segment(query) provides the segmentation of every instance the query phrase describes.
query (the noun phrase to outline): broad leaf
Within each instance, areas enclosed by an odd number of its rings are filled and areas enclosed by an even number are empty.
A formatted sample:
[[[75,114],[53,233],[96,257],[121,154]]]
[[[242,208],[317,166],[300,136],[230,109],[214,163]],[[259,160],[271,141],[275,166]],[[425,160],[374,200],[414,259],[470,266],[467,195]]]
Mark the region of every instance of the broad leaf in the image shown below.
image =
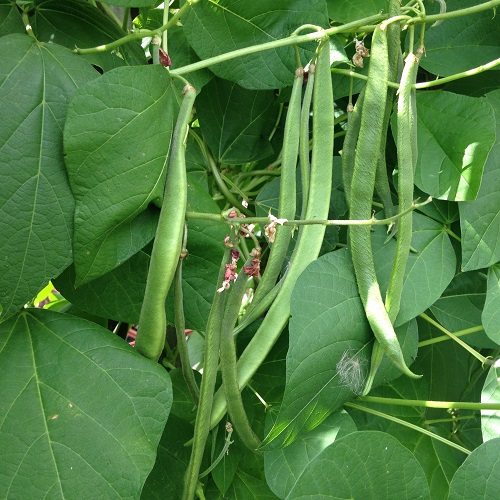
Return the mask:
[[[424,311],[437,300],[454,277],[456,266],[456,256],[449,238],[439,223],[420,214],[413,213],[413,233],[411,245],[416,252],[410,252],[405,272],[405,278],[401,302],[401,308],[395,322],[396,326],[407,322]],[[395,252],[396,242],[393,238],[387,241],[386,227],[377,226],[372,233],[372,243],[376,270],[382,293],[384,297],[389,281]]]
[[[490,366],[481,394],[481,403],[500,403],[500,367],[496,365]],[[500,437],[500,410],[481,410],[481,427],[484,441]]]
[[[175,91],[167,71],[160,65],[118,68],[102,76],[81,89],[71,101],[64,133],[64,143],[68,173],[72,190],[76,200],[75,217],[74,250],[77,286],[88,282],[115,268],[148,243],[154,236],[157,220],[154,208],[147,206],[154,201],[161,200],[175,113]]]
[[[291,301],[290,345],[287,357],[287,383],[282,407],[275,425],[266,438],[264,443],[270,449],[291,444],[299,434],[315,428],[330,414],[346,401],[362,392],[368,371],[373,336],[367,322],[359,295],[349,252],[344,249],[327,254],[313,262],[298,279]],[[416,353],[417,329],[405,324],[399,331],[400,339],[407,361]],[[387,360],[378,372],[377,382],[400,375]]]
[[[295,29],[304,24],[313,24],[328,28],[328,17],[324,0],[272,0],[256,2],[249,2],[245,0],[223,0],[215,2],[201,2],[194,4],[183,20],[184,28],[188,42],[202,60],[238,49],[261,44],[289,36]],[[248,55],[212,66],[211,70],[219,77],[233,81],[248,89],[271,89],[280,88],[290,85],[290,77],[295,73],[296,61],[293,47],[289,46]],[[312,58],[315,44],[298,47],[304,65]]]
[[[422,190],[436,198],[460,201],[474,200],[478,193],[487,156],[495,141],[495,121],[492,107],[484,100],[440,91],[417,94],[418,128],[418,157],[414,183]]]
[[[500,489],[500,462],[498,459],[500,452],[500,437],[486,442],[472,452],[462,465],[454,476],[450,486],[450,491],[449,500],[462,500],[468,498],[489,498],[493,499],[497,497]]]
[[[500,20],[493,10],[484,10],[474,14],[447,19],[439,25],[426,30],[425,38],[425,56],[421,61],[422,68],[436,75],[447,76],[474,68],[498,58],[498,48],[500,44]],[[455,0],[451,3],[447,3],[448,11],[454,11],[476,5],[481,2],[466,0]],[[454,122],[453,129],[458,125]]]
[[[414,499],[430,499],[429,489],[424,472],[415,457],[393,437],[385,433],[373,431],[361,431],[349,434],[328,447],[309,464],[286,499],[317,498],[325,497],[333,499],[355,498]]]
[[[340,410],[327,418],[322,424],[312,431],[302,436],[285,448],[264,453],[266,478],[268,485],[279,498],[285,498],[292,489],[299,478],[310,462],[327,447],[337,440],[352,432],[357,430],[352,418],[345,411]],[[273,417],[270,412],[269,417]],[[271,422],[271,418],[267,418]]]
[[[0,462],[1,466],[0,497],[5,498],[80,498],[83,490],[87,498],[136,498],[154,464],[156,449],[172,403],[172,392],[168,373],[160,366],[137,354],[128,344],[105,329],[85,320],[45,310],[28,310],[0,325],[0,363],[3,375],[10,382],[0,387],[0,409],[2,416],[0,427]]]
[[[31,12],[30,22],[38,40],[62,45],[72,50],[76,47],[81,48],[89,48],[109,43],[124,37],[127,33],[120,29],[116,23],[97,8],[83,0],[66,0],[62,2],[55,0],[36,0],[34,8]],[[125,64],[132,65],[146,64],[144,53],[140,45],[136,40],[120,46],[116,51],[100,51],[80,56],[106,71]]]
[[[438,321],[451,332],[455,332],[469,328],[481,326],[481,314],[485,303],[486,293],[486,280],[485,276],[477,272],[468,272],[466,273],[459,273],[453,280],[441,296],[430,308],[430,310]],[[463,339],[468,343],[477,347],[490,348],[497,348],[498,346],[487,337],[483,331],[477,333],[469,334]]]
[[[488,273],[487,284],[486,299],[482,315],[482,321],[485,331],[489,338],[498,345],[500,345],[500,265],[496,265],[489,268]]]
[[[462,268],[466,271],[488,267],[500,260],[500,89],[488,94],[486,99],[493,107],[495,111],[497,142],[492,149],[485,165],[482,183],[477,198],[472,202],[463,203],[459,205],[462,235]]]
[[[245,89],[232,82],[215,78],[205,85],[196,103],[196,107],[202,133],[217,162],[228,164],[241,164],[259,160],[268,156],[273,152],[269,139],[272,130],[277,118],[279,108],[274,105],[274,91],[254,91]]]
[[[69,187],[62,157],[62,132],[69,100],[79,86],[93,79],[97,74],[89,64],[65,48],[54,44],[43,44],[26,35],[15,34],[0,38],[0,178],[0,300],[4,317],[12,315],[43,288],[48,281],[62,272],[72,261],[71,237],[73,230],[74,200]]]

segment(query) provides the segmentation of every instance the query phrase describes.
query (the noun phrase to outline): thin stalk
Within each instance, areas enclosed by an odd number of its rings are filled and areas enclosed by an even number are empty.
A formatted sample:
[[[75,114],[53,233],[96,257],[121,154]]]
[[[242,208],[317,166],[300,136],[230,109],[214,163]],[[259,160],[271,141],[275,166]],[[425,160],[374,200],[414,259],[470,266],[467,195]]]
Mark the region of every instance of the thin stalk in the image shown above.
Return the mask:
[[[374,216],[370,219],[356,220],[324,220],[310,219],[288,220],[282,224],[286,226],[301,226],[314,225],[337,226],[345,226],[356,225],[360,226],[381,225],[388,225],[392,224],[405,215],[431,202],[433,197],[430,197],[423,202],[419,203],[414,202],[412,206],[401,212],[391,217],[377,220]],[[267,217],[228,218],[226,218],[219,214],[214,214],[198,212],[186,212],[186,218],[208,220],[229,224],[242,223],[248,224],[252,223],[259,224],[267,224],[272,221]]]
[[[479,74],[500,65],[500,58],[499,58],[485,64],[469,70],[446,77],[427,82],[416,83],[414,86],[415,89],[425,89],[434,87],[442,85],[449,82]]]
[[[210,412],[211,414],[218,367],[221,329],[226,293],[215,292],[214,298],[207,323],[205,339],[205,351],[203,375],[200,390],[200,399],[196,415],[194,435],[190,460],[184,478],[184,485],[183,500],[193,500],[197,488],[199,473],[206,442],[210,429]],[[219,272],[217,284],[223,282],[227,264],[230,259],[230,250],[226,248]]]
[[[444,333],[460,345],[483,364],[487,364],[490,365],[494,363],[490,360],[483,356],[478,352],[445,328],[426,314],[423,313],[419,316],[424,319],[431,324]]]
[[[232,432],[233,432],[232,424],[229,422],[226,423],[227,436],[226,436],[223,448],[218,456],[208,468],[202,473],[201,472],[197,479],[201,479],[207,476],[220,462],[228,452],[228,450],[233,441],[231,441]]]
[[[185,332],[185,324],[183,304],[182,277],[182,270],[183,258],[180,257],[174,280],[174,324],[176,332],[177,346],[181,362],[181,368],[183,376],[194,403],[198,405],[200,396],[198,386],[194,377],[194,373],[190,363]]]
[[[192,5],[198,2],[200,0],[188,0],[166,24],[154,30],[138,30],[110,43],[90,48],[76,48],[72,51],[78,54],[86,54],[110,51],[115,49],[126,43],[148,37],[152,37],[155,35],[160,34],[176,24],[180,17],[188,11]]]
[[[163,26],[168,25],[169,17],[169,8],[168,1],[164,1],[163,18]],[[164,51],[168,53],[168,32],[166,29],[162,34],[162,47]]]
[[[389,420],[421,433],[446,444],[468,455],[472,452],[463,447],[451,441],[423,428],[410,423],[404,420],[398,418],[363,406],[348,402],[343,405],[375,415],[382,418]]]
[[[184,74],[188,73],[239,57],[264,51],[321,39],[326,35],[338,34],[351,29],[355,30],[360,30],[365,24],[376,23],[386,19],[386,15],[374,15],[366,18],[322,31],[298,36],[294,35],[273,41],[257,45],[246,47],[232,51],[185,66],[171,71],[180,74]]]
[[[485,410],[500,410],[500,403],[494,403],[460,402],[433,401],[425,400],[414,400],[378,397],[374,396],[361,396],[356,399],[363,402],[391,405],[414,407],[419,407],[443,409],[453,409],[474,410],[478,411]]]
[[[451,340],[451,336],[445,335],[443,336],[436,337],[429,339],[425,340],[418,343],[418,348],[442,342]],[[476,326],[453,333],[457,337],[463,336],[482,331],[484,331],[484,326]]]

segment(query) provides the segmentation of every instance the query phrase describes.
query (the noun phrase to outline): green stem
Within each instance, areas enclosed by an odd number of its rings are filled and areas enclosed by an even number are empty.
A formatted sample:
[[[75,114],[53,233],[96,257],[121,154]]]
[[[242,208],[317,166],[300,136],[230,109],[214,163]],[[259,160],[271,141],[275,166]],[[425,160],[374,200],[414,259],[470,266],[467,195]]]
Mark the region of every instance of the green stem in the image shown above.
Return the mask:
[[[181,362],[181,367],[183,376],[194,403],[197,405],[199,401],[199,391],[190,362],[185,332],[185,325],[183,303],[182,278],[182,267],[183,259],[180,257],[174,280],[174,319],[177,341],[177,346]]]
[[[447,335],[436,337],[429,339],[425,340],[418,343],[418,348],[422,347],[445,341],[448,341],[452,339]],[[456,332],[454,332],[454,336],[458,337],[482,331],[484,331],[484,326],[476,326]]]
[[[72,51],[78,54],[86,54],[110,51],[115,49],[126,43],[148,37],[152,37],[155,35],[160,34],[176,24],[180,17],[188,11],[191,6],[200,0],[188,0],[166,24],[155,30],[138,30],[110,43],[90,48],[76,48]]]
[[[412,211],[417,209],[431,202],[432,198],[430,197],[422,203],[415,203],[410,207],[404,211],[388,218],[380,219],[375,218],[359,220],[324,220],[312,219],[288,220],[282,224],[286,226],[301,226],[314,225],[337,226],[346,226],[355,225],[359,226],[382,225],[389,225],[397,221],[398,219]],[[187,212],[185,217],[193,219],[209,220],[228,224],[245,223],[268,224],[271,220],[267,217],[230,218],[226,218],[219,214],[214,214],[198,212]]]
[[[475,410],[479,411],[484,410],[500,410],[500,403],[486,403],[464,402],[459,401],[457,402],[439,401],[419,400],[414,400],[378,397],[374,396],[361,396],[356,399],[363,402],[391,405],[415,407],[419,407],[443,409],[452,409]]]
[[[192,441],[192,448],[190,460],[184,478],[184,485],[183,500],[193,500],[198,483],[199,472],[207,439],[210,429],[210,418],[217,375],[219,358],[220,337],[226,293],[220,293],[216,291],[207,323],[205,339],[205,351],[203,375],[200,390],[200,399],[195,422],[194,437]],[[222,283],[226,269],[226,264],[230,259],[230,250],[226,248],[220,268],[217,283]]]
[[[168,1],[164,1],[163,16],[163,26],[164,26],[168,25],[169,19],[169,14]],[[168,34],[167,36],[168,31],[166,30],[165,30],[162,35],[162,47],[164,51],[168,53]]]
[[[479,74],[500,65],[500,58],[499,58],[485,64],[469,70],[446,77],[437,79],[429,82],[424,82],[415,84],[413,88],[420,89],[425,89],[434,87],[442,85],[449,82]]]
[[[344,405],[358,410],[366,412],[391,421],[399,424],[421,433],[446,444],[468,455],[472,452],[463,447],[451,441],[423,428],[410,423],[406,421],[390,415],[359,405],[352,403],[345,403]]]
[[[207,476],[220,462],[224,457],[228,451],[229,448],[232,443],[231,438],[233,430],[231,423],[227,421],[226,426],[227,434],[223,448],[218,456],[208,468],[202,473],[198,477],[198,479],[202,479],[202,478]]]
[[[420,18],[416,18],[410,22],[422,23],[421,22],[429,23],[433,23],[437,21],[455,18],[469,15],[481,12],[485,10],[493,9],[500,5],[500,0],[493,0],[486,2],[470,7],[466,8],[439,14],[431,15],[427,15],[424,19]]]
[[[247,55],[278,48],[312,41],[321,39],[326,35],[331,35],[343,32],[350,29],[360,29],[363,25],[384,20],[387,17],[383,15],[374,15],[366,18],[322,31],[296,36],[294,35],[273,41],[257,45],[246,47],[229,52],[172,70],[171,72],[179,74],[185,74],[229,60]]]
[[[423,313],[419,316],[424,319],[431,324],[444,333],[460,345],[483,364],[492,364],[492,361],[483,356],[478,352],[445,328],[426,314]]]

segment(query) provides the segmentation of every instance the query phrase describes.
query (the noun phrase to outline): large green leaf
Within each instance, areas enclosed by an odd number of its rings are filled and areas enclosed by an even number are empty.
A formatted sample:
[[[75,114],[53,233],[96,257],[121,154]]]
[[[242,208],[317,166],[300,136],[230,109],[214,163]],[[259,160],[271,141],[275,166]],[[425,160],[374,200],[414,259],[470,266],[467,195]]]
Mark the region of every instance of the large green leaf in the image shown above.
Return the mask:
[[[500,403],[500,366],[493,365],[490,368],[483,387],[481,395],[481,403]],[[481,427],[484,441],[500,437],[500,411],[496,410],[481,410]]]
[[[484,168],[483,179],[477,198],[472,202],[463,203],[459,204],[462,236],[462,270],[473,270],[488,267],[500,260],[500,89],[486,95],[486,101],[493,106],[495,113],[497,142],[491,151]]]
[[[37,39],[65,46],[70,49],[79,48],[88,48],[109,43],[123,37],[127,34],[111,19],[89,3],[83,0],[66,0],[62,2],[55,0],[35,0],[35,7],[31,12],[30,22]],[[114,51],[101,51],[81,56],[106,71],[125,64],[134,65],[146,64],[146,60],[142,49],[137,40],[123,45]]]
[[[481,326],[481,315],[485,303],[486,293],[486,280],[485,276],[477,272],[468,272],[464,273],[459,273],[453,280],[441,296],[430,308],[430,310],[438,321],[446,328],[450,331],[454,332],[474,327]],[[464,340],[474,346],[485,348],[498,348],[498,345],[493,342],[483,332],[476,333],[467,335]]]
[[[425,46],[426,52],[420,63],[424,69],[436,75],[447,76],[474,68],[498,58],[498,48],[500,44],[500,20],[493,10],[484,10],[478,13],[445,20],[442,24],[428,29],[425,35]],[[456,0],[447,3],[448,11],[453,11],[473,6],[481,2],[474,0]]]
[[[259,160],[268,156],[273,153],[269,138],[278,115],[279,107],[274,105],[274,91],[254,91],[245,89],[232,82],[214,78],[203,89],[196,103],[196,108],[203,136],[217,161],[227,164],[241,164]]]
[[[8,0],[0,0],[0,37],[14,33],[25,33],[25,27],[21,17],[21,15],[14,1]]]
[[[327,447],[338,439],[357,430],[352,418],[344,411],[340,410],[330,416],[315,429],[299,438],[286,448],[265,452],[264,457],[266,479],[269,486],[279,498],[285,498],[292,489],[299,478],[310,462]],[[268,417],[273,417],[271,412]]]
[[[498,459],[500,452],[500,437],[486,442],[472,452],[462,465],[454,476],[450,486],[450,491],[449,500],[454,500],[475,499],[479,498],[488,499],[494,499],[498,497],[498,492],[500,489],[500,462]]]
[[[372,336],[358,292],[353,268],[349,252],[345,249],[326,254],[312,263],[299,278],[293,292],[291,301],[290,342],[287,358],[287,379],[283,404],[276,423],[265,439],[265,443],[270,449],[291,444],[299,434],[315,428],[330,414],[346,401],[362,391],[368,371],[371,350]],[[417,331],[415,322],[402,326],[398,332],[407,362],[416,354]],[[378,371],[375,385],[400,375],[386,358]]]
[[[413,226],[412,246],[417,252],[410,252],[405,272],[405,279],[401,302],[401,308],[395,322],[396,326],[405,323],[424,311],[436,301],[454,277],[456,266],[456,256],[448,236],[443,230],[443,226],[431,219],[420,214],[414,213]],[[377,226],[372,233],[372,243],[376,270],[382,293],[385,294],[389,281],[395,254],[396,243],[393,238],[387,241],[386,227]]]
[[[424,471],[412,453],[391,436],[385,433],[373,431],[360,431],[349,434],[328,447],[312,461],[308,465],[287,498],[287,500],[313,498],[343,499],[348,498],[358,499],[367,498],[374,499],[378,498],[399,500],[406,499],[430,499],[428,486]]]
[[[216,1],[210,0],[195,4],[183,19],[184,29],[189,43],[202,60],[238,49],[273,41],[290,35],[295,29],[304,24],[311,24],[328,27],[328,17],[324,0],[273,0],[254,2],[243,0],[224,0]],[[271,89],[280,88],[290,85],[290,75],[294,74],[296,63],[293,47],[283,47],[234,59],[211,67],[212,71],[219,77],[233,81],[246,88],[253,89]],[[298,48],[304,65],[313,55],[314,44],[309,44],[306,49]]]
[[[418,131],[418,157],[414,183],[422,190],[436,198],[460,201],[474,200],[478,193],[486,160],[495,140],[495,121],[492,107],[483,99],[464,96],[441,91],[417,93]]]
[[[0,38],[0,173],[0,303],[5,317],[12,315],[50,281],[72,262],[71,248],[74,202],[68,183],[62,157],[62,130],[69,100],[79,86],[93,79],[97,74],[89,64],[63,47],[53,44],[43,44],[26,35],[14,34]]]
[[[489,268],[488,272],[486,298],[484,308],[482,314],[482,323],[489,338],[499,345],[500,345],[500,265],[496,265]]]
[[[147,205],[162,198],[164,181],[175,113],[175,91],[167,71],[160,65],[118,68],[105,74],[84,87],[75,95],[70,104],[64,134],[66,162],[70,183],[76,201],[74,239],[74,255],[77,286],[88,282],[115,268],[148,243],[154,236],[157,219],[154,208]]]
[[[168,373],[160,366],[137,354],[128,344],[105,329],[83,319],[45,310],[27,310],[0,325],[0,363],[3,377],[9,381],[0,387],[0,410],[2,417],[0,425],[0,497],[8,498],[81,498],[83,491],[86,498],[137,498],[144,482],[154,464],[157,446],[170,410],[172,394]]]

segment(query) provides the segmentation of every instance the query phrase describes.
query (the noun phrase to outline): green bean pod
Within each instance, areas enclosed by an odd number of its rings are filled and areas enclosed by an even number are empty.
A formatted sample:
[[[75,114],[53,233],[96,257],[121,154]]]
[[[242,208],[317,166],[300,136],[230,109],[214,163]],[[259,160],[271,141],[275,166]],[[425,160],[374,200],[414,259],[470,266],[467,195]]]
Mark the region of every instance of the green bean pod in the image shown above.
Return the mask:
[[[244,388],[262,363],[288,322],[290,314],[290,298],[297,279],[307,266],[318,257],[326,227],[322,225],[306,225],[301,227],[290,263],[277,296],[256,333],[245,349],[237,363],[237,380],[240,390]],[[313,142],[310,184],[306,218],[322,220],[328,217],[331,189],[333,154],[334,110],[330,65],[329,40],[322,44],[317,60],[316,71],[313,93]],[[223,389],[215,394],[210,426],[214,427],[222,418],[226,411],[226,403]]]
[[[220,349],[220,362],[223,386],[225,393],[230,420],[234,429],[237,433],[245,446],[254,451],[260,446],[260,440],[253,431],[248,420],[241,396],[237,378],[237,361],[236,350],[233,331],[236,323],[248,280],[248,277],[242,269],[239,274],[237,279],[231,287],[226,304],[226,309],[222,324],[222,335]],[[251,265],[251,257],[245,265]]]
[[[414,180],[414,147],[412,143],[414,134],[413,130],[416,117],[413,113],[412,101],[412,93],[416,92],[411,88],[415,82],[418,65],[418,59],[411,51],[406,58],[400,84],[397,113],[397,133],[396,139],[398,162],[398,187],[399,213],[407,209],[413,204]],[[400,306],[406,266],[410,250],[412,235],[412,224],[413,214],[410,212],[399,219],[396,251],[390,279],[386,296],[386,308],[392,323],[396,319]]]
[[[200,398],[196,416],[194,434],[190,459],[184,478],[184,485],[183,500],[193,500],[198,482],[199,472],[203,457],[206,442],[210,429],[210,415],[212,408],[214,392],[217,376],[222,323],[227,292],[216,291],[214,297],[208,319],[205,335],[205,345],[203,374],[200,389]],[[230,259],[230,251],[228,248],[224,254],[219,272],[217,284],[223,283],[226,266]]]
[[[296,203],[296,172],[299,146],[301,99],[304,70],[300,66],[296,71],[286,118],[283,143],[278,218],[291,220],[295,219]],[[271,249],[265,270],[255,293],[253,304],[257,304],[275,285],[282,268],[291,237],[292,228],[279,225],[276,229],[275,239]],[[250,305],[249,312],[254,308]]]
[[[147,358],[157,361],[161,354],[164,347],[166,332],[166,322],[165,301],[174,277],[182,247],[187,199],[187,181],[185,157],[185,141],[192,109],[196,96],[196,90],[191,85],[186,85],[183,90],[183,97],[172,141],[172,147],[166,177],[163,201],[150,260],[145,294],[140,316],[135,348]]]
[[[350,219],[370,219],[372,210],[372,201],[378,157],[381,145],[387,93],[387,85],[389,69],[387,37],[383,24],[375,29],[372,41],[370,65],[362,115],[351,187],[350,206]],[[376,337],[387,356],[404,374],[414,378],[418,377],[406,366],[401,348],[383,302],[374,267],[369,226],[353,226],[349,229],[351,253],[359,291],[365,310],[365,314]]]
[[[309,123],[311,110],[312,96],[314,85],[316,66],[313,62],[309,66],[307,83],[302,105],[300,120],[300,138],[299,151],[302,191],[302,203],[301,214],[304,215],[306,210],[309,190],[310,167],[309,138],[310,128]]]

